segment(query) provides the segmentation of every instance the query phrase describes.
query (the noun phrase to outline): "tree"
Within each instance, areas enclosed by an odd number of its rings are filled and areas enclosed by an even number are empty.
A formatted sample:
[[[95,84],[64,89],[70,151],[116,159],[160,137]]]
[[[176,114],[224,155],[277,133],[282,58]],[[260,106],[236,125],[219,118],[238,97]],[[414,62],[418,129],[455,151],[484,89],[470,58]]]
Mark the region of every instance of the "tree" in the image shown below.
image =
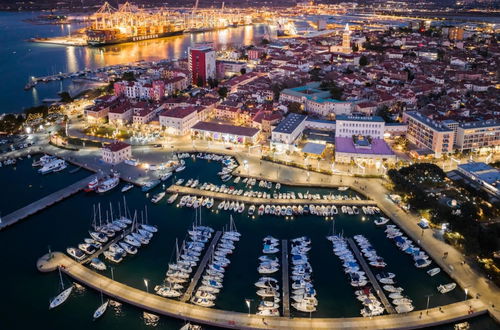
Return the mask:
[[[291,102],[288,106],[288,111],[292,113],[296,113],[300,114],[303,113],[304,110],[303,109],[302,104],[301,104],[297,102]]]
[[[330,94],[333,99],[340,100],[342,99],[343,89],[341,87],[335,86],[330,89]]]
[[[64,92],[59,93],[59,95],[61,99],[62,102],[67,103],[72,102],[73,100],[73,99],[67,91],[62,91]]]
[[[261,42],[262,45],[268,45],[270,42],[268,39],[264,38],[263,38]]]
[[[353,44],[352,49],[353,52],[357,52],[359,49],[360,48],[356,45],[358,44]]]
[[[196,85],[199,87],[205,86],[204,85],[203,78],[200,76],[198,76]]]
[[[218,89],[218,93],[221,98],[226,98],[228,94],[228,90],[227,88],[223,86]]]
[[[207,80],[207,83],[212,89],[218,86],[219,83],[217,79],[209,77]]]
[[[368,65],[368,60],[366,56],[364,55],[362,55],[359,60],[359,64],[360,66],[364,66]]]
[[[246,68],[241,68],[240,71],[241,75],[242,75],[246,74],[247,70],[246,72]]]
[[[135,75],[134,72],[130,71],[126,71],[128,72],[124,72],[121,78],[122,80],[129,81],[136,81]]]
[[[317,67],[316,67],[309,71],[309,73],[311,76],[310,80],[311,79],[313,81],[320,81],[320,79],[319,75],[321,71],[321,69]]]

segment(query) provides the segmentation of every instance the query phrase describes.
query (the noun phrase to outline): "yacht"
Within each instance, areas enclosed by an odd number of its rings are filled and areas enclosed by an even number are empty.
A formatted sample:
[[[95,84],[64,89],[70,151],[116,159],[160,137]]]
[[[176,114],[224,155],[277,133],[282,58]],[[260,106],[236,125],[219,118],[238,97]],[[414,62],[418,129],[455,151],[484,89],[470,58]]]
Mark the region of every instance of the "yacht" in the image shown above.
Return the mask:
[[[72,292],[73,286],[71,286],[66,289],[64,289],[64,285],[62,280],[62,276],[60,268],[59,269],[58,267],[61,286],[63,291],[58,294],[57,296],[50,300],[49,307],[49,309],[52,309],[60,305],[65,302]]]
[[[79,261],[83,260],[86,256],[84,252],[81,250],[77,248],[72,247],[68,247],[66,251],[67,251],[68,254],[74,258]]]
[[[134,255],[138,252],[137,248],[136,247],[131,245],[124,242],[119,242],[118,245],[129,254]]]
[[[101,304],[96,310],[93,315],[93,319],[95,320],[103,315],[107,308],[109,303],[109,300],[107,300],[104,302],[103,303],[102,292],[101,290]]]
[[[153,203],[157,203],[161,201],[161,199],[163,199],[166,193],[162,191],[162,192],[159,193],[154,195],[151,200]]]
[[[100,193],[104,193],[114,188],[120,183],[119,174],[115,172],[109,177],[100,183],[97,188],[97,192]]]
[[[66,168],[67,166],[66,162],[64,160],[60,159],[57,159],[53,161],[46,164],[41,168],[37,171],[41,174],[48,174],[48,173],[60,171]]]
[[[437,268],[433,268],[427,271],[428,275],[433,276],[439,273],[441,272],[439,271],[441,271],[439,267],[435,267]]]
[[[175,201],[178,197],[178,194],[177,193],[172,195],[168,198],[167,203],[171,204],[175,202]]]
[[[389,219],[384,217],[381,217],[379,218],[374,221],[375,225],[380,226],[382,226],[388,223],[389,221]]]

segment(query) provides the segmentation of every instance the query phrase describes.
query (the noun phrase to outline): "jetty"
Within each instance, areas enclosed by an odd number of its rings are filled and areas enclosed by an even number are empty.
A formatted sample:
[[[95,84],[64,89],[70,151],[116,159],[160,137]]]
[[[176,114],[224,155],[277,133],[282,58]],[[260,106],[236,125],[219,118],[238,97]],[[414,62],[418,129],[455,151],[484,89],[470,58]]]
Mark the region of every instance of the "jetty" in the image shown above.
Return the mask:
[[[282,240],[282,292],[283,298],[282,302],[283,304],[283,316],[290,318],[290,301],[289,280],[289,276],[288,253],[288,240]]]
[[[16,223],[21,220],[46,208],[82,190],[95,175],[92,175],[74,183],[62,189],[48,195],[34,202],[11,213],[1,218],[0,225],[0,230],[5,228]]]
[[[389,301],[384,292],[364,258],[361,254],[358,248],[354,242],[351,238],[347,238],[348,243],[353,251],[360,264],[367,275],[378,296],[383,304],[387,312],[391,314],[396,314],[396,311],[392,305]]]
[[[222,231],[217,231],[212,240],[195,274],[192,278],[190,283],[184,294],[179,301],[187,302],[191,297],[200,279],[202,274],[205,269],[208,262],[212,256],[216,245],[218,241],[222,235]]]
[[[46,272],[55,271],[60,267],[62,272],[79,283],[97,291],[101,291],[111,299],[123,302],[152,313],[216,327],[235,329],[372,329],[408,329],[421,328],[461,321],[488,313],[487,306],[478,299],[471,299],[443,306],[428,309],[428,313],[421,316],[419,311],[402,314],[385,315],[369,318],[358,317],[346,318],[305,318],[265,317],[263,322],[262,316],[257,315],[202,307],[159,296],[127,285],[100,274],[76,262],[66,255],[59,252],[54,252],[50,255],[46,254],[38,260],[37,265],[39,271]],[[65,304],[72,304],[71,298]]]
[[[200,189],[176,185],[173,185],[166,189],[170,193],[177,193],[185,195],[194,195],[198,196],[209,197],[220,200],[226,200],[242,202],[249,204],[257,204],[292,205],[292,204],[299,205],[319,204],[320,205],[339,205],[368,206],[366,205],[376,206],[375,202],[371,200],[345,200],[315,199],[281,199],[252,197],[240,195],[235,195],[218,192],[209,191]]]

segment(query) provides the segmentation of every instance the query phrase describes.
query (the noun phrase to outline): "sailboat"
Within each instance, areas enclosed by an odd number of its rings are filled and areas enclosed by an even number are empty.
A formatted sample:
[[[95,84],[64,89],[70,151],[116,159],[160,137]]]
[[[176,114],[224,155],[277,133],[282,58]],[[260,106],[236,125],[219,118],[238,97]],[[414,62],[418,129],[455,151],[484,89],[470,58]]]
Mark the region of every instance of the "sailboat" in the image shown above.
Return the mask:
[[[105,300],[107,301],[103,302],[103,295],[101,290],[101,304],[96,310],[93,315],[93,319],[95,320],[103,315],[107,308],[109,301],[110,300]]]
[[[63,291],[51,300],[49,305],[49,309],[52,309],[60,305],[65,302],[72,292],[73,286],[68,287],[70,288],[64,289],[64,284],[62,278],[62,274],[60,268],[58,268],[59,272],[60,279],[61,285]]]

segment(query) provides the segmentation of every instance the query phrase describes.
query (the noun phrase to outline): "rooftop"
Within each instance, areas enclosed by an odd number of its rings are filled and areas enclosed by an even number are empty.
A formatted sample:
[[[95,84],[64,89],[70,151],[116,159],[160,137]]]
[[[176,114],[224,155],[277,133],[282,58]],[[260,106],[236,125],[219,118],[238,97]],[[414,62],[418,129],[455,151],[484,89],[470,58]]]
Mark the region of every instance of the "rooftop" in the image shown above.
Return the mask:
[[[249,137],[254,137],[259,131],[258,129],[249,127],[229,125],[225,124],[220,124],[212,122],[199,122],[191,128],[195,130],[200,130],[220,133],[240,136]]]
[[[446,132],[453,132],[453,130],[444,125],[425,116],[418,112],[414,111],[408,111],[404,113],[410,117],[417,121],[418,121],[433,129],[437,131]]]
[[[500,183],[500,171],[497,169],[485,163],[481,162],[469,162],[471,163],[457,165],[459,168],[470,173],[487,183],[494,186],[498,186]]]
[[[383,139],[371,139],[371,148],[361,147],[363,148],[356,147],[352,138],[350,137],[335,137],[335,148],[336,152],[359,154],[387,155],[391,157],[394,153],[391,149]]]
[[[130,145],[124,142],[118,141],[116,141],[105,146],[104,149],[107,149],[113,152],[119,151],[128,147],[130,147]]]
[[[463,128],[464,129],[471,129],[478,128],[493,127],[500,126],[500,121],[496,120],[487,120],[485,121],[479,121],[463,123],[460,123],[459,127]]]
[[[291,113],[288,116],[283,119],[273,131],[273,132],[290,134],[291,133],[304,121],[306,120],[307,116],[299,114]]]
[[[306,143],[302,149],[302,152],[310,154],[319,155],[321,155],[324,151],[326,147],[324,144],[313,143],[309,142],[310,143]]]
[[[383,118],[379,116],[362,116],[342,115],[337,115],[336,118],[337,121],[343,120],[344,121],[353,121],[372,122],[384,122]]]

